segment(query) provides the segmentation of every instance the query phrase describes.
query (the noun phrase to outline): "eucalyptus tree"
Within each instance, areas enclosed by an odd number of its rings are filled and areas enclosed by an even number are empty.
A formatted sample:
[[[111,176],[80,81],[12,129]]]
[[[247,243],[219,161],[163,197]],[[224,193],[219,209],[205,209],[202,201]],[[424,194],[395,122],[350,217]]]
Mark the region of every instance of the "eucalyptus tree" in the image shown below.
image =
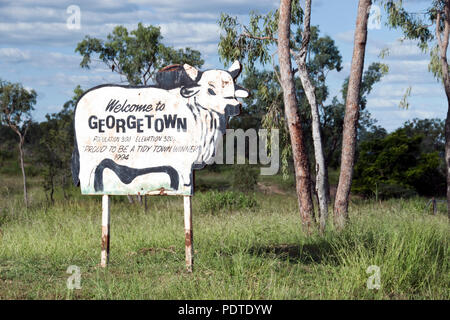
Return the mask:
[[[310,18],[311,20],[311,0],[305,0],[305,6],[301,46],[299,51],[292,50],[292,54],[296,62],[301,82],[311,109],[312,122],[312,134],[313,140],[315,161],[316,183],[315,185],[318,198],[320,223],[320,229],[323,233],[325,229],[325,225],[328,214],[328,202],[327,191],[328,185],[325,161],[320,128],[320,122],[319,111],[315,92],[315,88],[310,78],[307,66],[307,57],[311,35]],[[290,0],[286,5],[291,5]],[[289,14],[290,10],[285,13]],[[290,25],[288,31],[290,33]]]
[[[237,19],[226,14],[222,14],[219,24],[223,31],[219,45],[219,55],[227,62],[237,59],[246,60],[248,67],[252,68],[256,62],[263,64],[272,63],[274,72],[283,89],[284,101],[285,124],[287,124],[289,131],[296,178],[297,195],[299,202],[300,211],[304,225],[309,225],[314,211],[310,188],[311,184],[311,179],[309,171],[309,160],[305,144],[305,134],[301,124],[301,119],[298,112],[298,102],[295,92],[294,76],[290,61],[291,57],[299,56],[298,63],[306,62],[306,56],[308,49],[310,30],[308,17],[304,35],[304,40],[300,46],[291,40],[290,27],[300,28],[303,21],[303,12],[297,0],[280,3],[280,9],[271,11],[264,16],[251,11],[248,27],[240,24]],[[319,202],[321,216],[324,216],[327,209],[325,191],[326,181],[323,174],[325,168],[320,131],[319,117],[314,92],[314,87],[309,79],[307,68],[303,63],[298,69],[303,76],[303,85],[311,104],[314,124],[313,132],[317,169],[319,199],[324,201]],[[265,124],[271,126],[269,119],[277,119],[272,114],[274,109],[269,109]],[[288,37],[280,43],[279,35],[281,31],[280,26],[282,23],[284,35]],[[275,64],[274,55],[278,52],[279,62],[279,73]],[[287,52],[288,56],[280,57],[280,52]],[[310,0],[307,5],[310,15]],[[281,17],[281,8],[283,8],[284,17]],[[282,154],[288,154],[283,150]]]
[[[417,41],[417,45],[425,52],[430,52],[430,61],[428,69],[436,78],[442,82],[447,99],[447,115],[445,123],[445,153],[447,189],[447,198],[448,216],[450,220],[450,83],[449,68],[447,56],[447,52],[449,44],[450,24],[450,0],[433,0],[430,6],[422,12],[409,12],[405,9],[401,0],[384,0],[382,2],[388,14],[388,25],[394,28],[401,29],[405,38]]]
[[[25,140],[32,118],[31,113],[36,103],[37,93],[33,90],[27,90],[19,83],[11,83],[6,81],[0,80],[0,117],[1,123],[6,125],[12,129],[17,135],[19,139],[18,145],[19,151],[19,158],[23,179],[24,198],[25,206],[28,206],[27,186],[24,159],[24,146]]]
[[[78,99],[84,92],[79,85],[74,90],[74,96],[64,104],[62,110],[56,113],[46,114],[46,121],[41,122],[40,126],[42,133],[39,143],[37,153],[39,162],[42,166],[41,174],[43,178],[43,186],[47,198],[52,204],[54,201],[54,193],[57,186],[61,186],[63,192],[64,198],[68,199],[67,189],[70,184],[71,160],[74,142],[73,121],[74,108]]]
[[[134,85],[146,85],[150,84],[158,70],[167,65],[188,63],[192,66],[201,67],[204,62],[199,51],[190,48],[178,49],[165,45],[161,42],[163,38],[161,34],[160,28],[151,25],[145,26],[140,22],[135,30],[129,31],[123,26],[116,26],[111,33],[107,35],[106,41],[88,36],[78,43],[75,51],[79,53],[83,58],[79,66],[85,68],[90,68],[93,59],[99,60],[107,66],[113,71],[125,77],[128,83]]]

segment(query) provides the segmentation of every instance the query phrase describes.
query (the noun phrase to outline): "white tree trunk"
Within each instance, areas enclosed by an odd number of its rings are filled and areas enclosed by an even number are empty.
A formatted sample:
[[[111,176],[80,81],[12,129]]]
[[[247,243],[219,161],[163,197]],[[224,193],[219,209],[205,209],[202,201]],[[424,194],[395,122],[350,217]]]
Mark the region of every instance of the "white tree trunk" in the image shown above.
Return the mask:
[[[323,149],[320,130],[320,124],[319,113],[314,90],[315,89],[311,82],[306,68],[306,64],[297,62],[299,69],[299,75],[309,103],[311,108],[312,122],[312,131],[314,151],[316,167],[315,165],[316,179],[316,190],[318,197],[319,205],[320,227],[321,231],[324,231],[327,217],[328,217],[328,206],[326,192],[327,183],[326,182],[325,161],[323,153]]]
[[[297,64],[302,85],[311,108],[312,122],[312,131],[316,168],[315,166],[316,178],[316,190],[318,197],[319,206],[320,228],[321,232],[325,231],[326,220],[328,216],[327,185],[325,161],[321,137],[319,113],[315,93],[315,88],[310,80],[306,64],[306,60],[310,37],[310,26],[311,0],[305,0],[304,30],[302,36],[302,47],[299,53],[293,55]]]
[[[26,208],[28,208],[28,204],[27,187],[26,177],[24,165],[24,153],[23,149],[24,139],[20,134],[19,136],[20,140],[19,145],[20,163],[23,179],[24,199],[25,204]]]

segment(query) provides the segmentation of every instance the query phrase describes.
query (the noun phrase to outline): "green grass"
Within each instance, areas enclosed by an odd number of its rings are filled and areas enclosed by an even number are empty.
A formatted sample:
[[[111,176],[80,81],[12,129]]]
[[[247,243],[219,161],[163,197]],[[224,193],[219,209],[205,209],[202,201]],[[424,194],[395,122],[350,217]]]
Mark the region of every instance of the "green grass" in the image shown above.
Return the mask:
[[[113,197],[111,205],[111,247],[110,266],[105,270],[99,268],[101,224],[101,197],[80,196],[78,189],[71,190],[72,197],[65,201],[59,193],[53,206],[47,205],[38,178],[30,179],[31,206],[27,211],[23,208],[20,178],[2,176],[0,190],[0,299],[450,299],[449,245],[450,235],[449,225],[443,206],[437,216],[429,215],[424,209],[427,200],[422,198],[380,202],[356,200],[350,207],[350,224],[341,232],[336,232],[331,224],[323,237],[315,233],[308,238],[302,231],[295,197],[291,194],[281,195],[255,194],[259,204],[256,209],[222,210],[213,213],[201,212],[199,197],[193,198],[193,212],[195,261],[193,274],[185,273],[184,263],[183,201],[180,197],[150,197],[148,213],[139,205],[129,205],[123,197]],[[65,272],[71,264],[81,268],[81,290],[68,290],[65,283],[70,275]],[[366,282],[369,276],[365,270],[371,265],[379,265],[381,272],[381,289],[367,290]],[[219,183],[213,173],[210,180]]]

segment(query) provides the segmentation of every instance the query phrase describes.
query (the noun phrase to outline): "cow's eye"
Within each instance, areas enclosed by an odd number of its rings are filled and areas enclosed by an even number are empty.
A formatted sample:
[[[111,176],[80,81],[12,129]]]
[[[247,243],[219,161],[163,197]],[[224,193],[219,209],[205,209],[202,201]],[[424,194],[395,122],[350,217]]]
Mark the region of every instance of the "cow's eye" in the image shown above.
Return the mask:
[[[209,88],[208,91],[208,93],[212,95],[216,95],[214,91],[212,90],[214,89]]]

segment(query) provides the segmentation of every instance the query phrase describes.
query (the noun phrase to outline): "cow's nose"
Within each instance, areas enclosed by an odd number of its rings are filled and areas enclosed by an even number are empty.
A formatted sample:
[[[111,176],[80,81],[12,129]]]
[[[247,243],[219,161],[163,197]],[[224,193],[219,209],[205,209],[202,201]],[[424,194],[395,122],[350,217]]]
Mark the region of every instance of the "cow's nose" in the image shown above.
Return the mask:
[[[227,104],[225,108],[225,115],[228,116],[232,116],[239,115],[240,113],[240,111],[241,103],[239,103],[236,105]]]

